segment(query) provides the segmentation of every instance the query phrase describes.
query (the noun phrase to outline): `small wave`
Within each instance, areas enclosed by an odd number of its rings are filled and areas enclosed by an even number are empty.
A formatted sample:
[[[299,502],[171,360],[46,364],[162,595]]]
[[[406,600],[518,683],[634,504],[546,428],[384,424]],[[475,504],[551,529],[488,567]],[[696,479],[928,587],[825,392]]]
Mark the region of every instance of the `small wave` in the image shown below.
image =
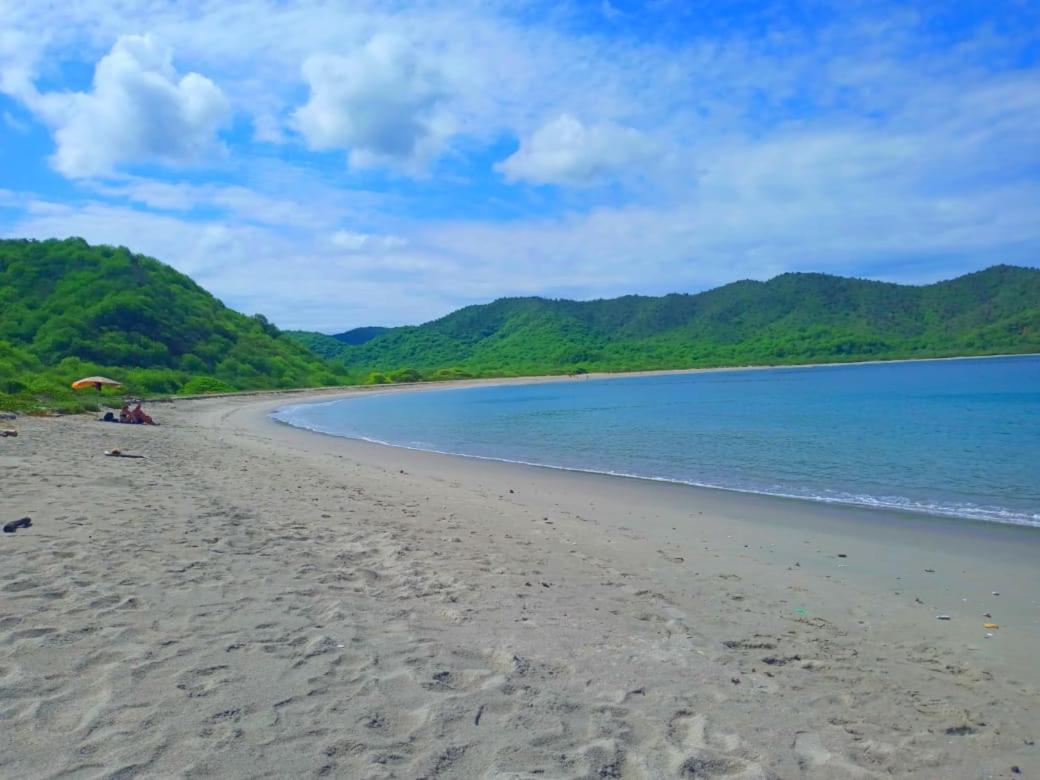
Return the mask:
[[[1024,514],[998,507],[985,507],[972,504],[949,504],[919,501],[897,496],[879,497],[863,494],[835,493],[794,493],[777,490],[742,487],[717,483],[604,469],[574,467],[551,463],[482,455],[438,449],[430,445],[405,444],[331,430],[299,420],[292,414],[305,406],[314,407],[312,403],[281,408],[270,415],[273,419],[289,426],[327,435],[415,451],[573,472],[683,485],[746,494],[860,507],[889,511],[896,511],[1040,528],[1040,514]]]

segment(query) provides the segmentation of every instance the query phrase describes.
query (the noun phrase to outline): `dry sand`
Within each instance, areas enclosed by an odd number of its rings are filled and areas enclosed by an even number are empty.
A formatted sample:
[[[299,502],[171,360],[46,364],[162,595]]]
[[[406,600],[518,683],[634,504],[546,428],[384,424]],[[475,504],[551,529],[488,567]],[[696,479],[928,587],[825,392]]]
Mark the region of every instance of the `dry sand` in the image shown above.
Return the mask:
[[[20,437],[0,440],[0,522],[31,515],[35,525],[0,537],[0,777],[57,777],[644,778],[1039,777],[1040,731],[1040,530],[855,510],[405,451],[288,429],[265,418],[277,399],[236,398],[155,406],[161,427],[107,425],[85,418],[17,419]],[[113,446],[146,459],[106,458]],[[984,622],[1000,624],[987,639]]]

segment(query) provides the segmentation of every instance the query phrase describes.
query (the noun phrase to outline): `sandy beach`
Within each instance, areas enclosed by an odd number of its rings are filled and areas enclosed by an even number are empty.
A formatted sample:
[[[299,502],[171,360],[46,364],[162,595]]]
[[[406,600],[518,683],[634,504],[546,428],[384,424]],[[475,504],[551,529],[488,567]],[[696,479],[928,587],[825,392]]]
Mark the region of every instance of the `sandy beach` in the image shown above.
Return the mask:
[[[415,452],[290,429],[266,417],[286,397],[254,396],[155,404],[159,427],[100,424],[89,417],[16,419],[19,437],[0,439],[0,522],[31,515],[33,527],[0,536],[0,776],[7,778],[181,777],[508,778],[1006,778],[1040,776],[1040,530],[864,510]],[[103,457],[113,446],[142,458]]]

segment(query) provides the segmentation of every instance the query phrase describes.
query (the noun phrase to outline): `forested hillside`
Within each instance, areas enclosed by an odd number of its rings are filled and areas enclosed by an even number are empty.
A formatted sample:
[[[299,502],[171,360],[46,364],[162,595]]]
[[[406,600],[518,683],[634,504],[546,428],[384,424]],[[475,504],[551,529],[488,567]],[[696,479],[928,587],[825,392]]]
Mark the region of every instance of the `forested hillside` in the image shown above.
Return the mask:
[[[489,304],[468,307],[422,326],[393,328],[359,345],[344,344],[333,337],[309,334],[323,355],[340,359],[353,373],[369,374],[369,381],[491,375],[514,375],[592,370],[618,371],[751,364],[779,364],[1006,353],[1040,352],[1040,270],[1008,266],[997,267],[927,286],[908,286],[812,273],[786,273],[767,282],[741,281],[696,295],[636,296],[584,302],[509,297]]]
[[[0,240],[0,407],[26,407],[41,402],[49,407],[76,408],[93,399],[73,394],[68,383],[85,375],[103,374],[125,383],[127,391],[138,394],[217,391],[326,385],[346,380],[343,367],[329,364],[283,334],[260,315],[250,317],[234,312],[184,275],[159,262],[121,248],[89,245],[81,239],[42,241]]]
[[[335,357],[340,355],[344,345],[361,345],[389,330],[391,328],[375,326],[355,328],[340,334],[330,335],[307,331],[286,331],[287,335],[322,357]]]
[[[463,309],[421,326],[357,329],[334,336],[303,332],[282,333],[261,315],[246,316],[231,310],[184,275],[159,262],[121,248],[89,245],[81,239],[40,241],[0,239],[0,408],[82,408],[92,397],[73,394],[68,383],[87,374],[105,374],[124,383],[130,394],[190,393],[372,382],[433,380],[477,376],[679,368],[747,364],[780,364],[1003,353],[1040,352],[1040,270],[1001,266],[932,285],[916,287],[815,274],[785,274],[767,282],[741,281],[696,295],[636,296],[585,302],[512,297]]]

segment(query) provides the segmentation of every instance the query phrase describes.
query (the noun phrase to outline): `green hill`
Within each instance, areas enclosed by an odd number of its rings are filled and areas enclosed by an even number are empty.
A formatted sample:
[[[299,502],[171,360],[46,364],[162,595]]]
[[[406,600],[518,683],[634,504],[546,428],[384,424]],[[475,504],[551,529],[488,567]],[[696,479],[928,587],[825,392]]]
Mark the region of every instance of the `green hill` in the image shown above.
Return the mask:
[[[157,261],[122,248],[89,245],[75,238],[64,240],[0,240],[0,407],[25,408],[40,402],[56,408],[78,408],[92,400],[69,390],[70,380],[98,373],[123,381],[128,392],[140,394],[264,389],[336,384],[345,380],[344,367],[326,362],[286,336],[260,315],[249,317],[230,310],[186,276]]]
[[[909,286],[809,273],[787,273],[767,282],[741,281],[695,295],[637,296],[582,302],[536,298],[508,298],[462,309],[423,326],[392,328],[357,346],[316,333],[303,337],[319,343],[321,354],[340,360],[352,372],[374,373],[370,381],[488,375],[516,375],[593,370],[619,371],[752,364],[780,364],[1007,353],[1040,352],[1040,270],[1003,265],[928,286]]]
[[[378,326],[369,326],[365,327],[359,327],[339,334],[335,334],[332,338],[344,344],[353,345],[360,345],[365,343],[387,331],[390,328]]]
[[[341,334],[329,335],[308,331],[285,331],[285,333],[317,354],[327,358],[341,356],[343,345],[360,345],[366,343],[377,336],[387,332],[391,328],[376,326],[354,328]]]
[[[780,364],[1003,353],[1040,352],[1040,270],[1001,266],[929,286],[914,287],[816,274],[785,274],[767,282],[741,281],[696,295],[638,296],[583,302],[512,297],[465,308],[425,325],[394,328],[361,328],[334,336],[303,332],[282,333],[261,315],[249,317],[230,310],[187,277],[157,261],[120,248],[89,245],[80,238],[58,241],[0,240],[0,408],[82,408],[93,400],[69,390],[70,380],[98,372],[119,379],[132,394],[187,393],[342,384],[357,376],[373,382],[603,370],[616,371],[752,364]]]

